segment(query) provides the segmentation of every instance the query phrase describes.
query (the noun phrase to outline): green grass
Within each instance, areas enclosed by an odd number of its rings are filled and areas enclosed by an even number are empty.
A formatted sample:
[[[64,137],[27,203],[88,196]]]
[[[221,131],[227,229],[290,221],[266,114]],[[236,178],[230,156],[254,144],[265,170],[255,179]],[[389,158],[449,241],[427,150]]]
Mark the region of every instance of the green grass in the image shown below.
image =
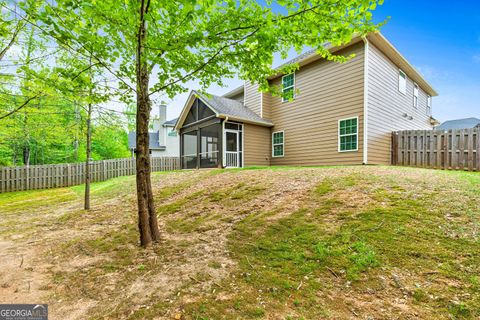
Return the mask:
[[[335,285],[336,281],[351,281],[354,289],[361,292],[368,287],[381,287],[377,275],[392,272],[398,268],[420,275],[434,270],[435,277],[463,282],[465,287],[450,287],[445,295],[445,288],[434,286],[412,290],[410,295],[416,304],[436,310],[437,314],[449,315],[455,319],[480,317],[480,300],[477,274],[480,264],[480,256],[473,253],[480,249],[478,239],[465,237],[453,239],[446,234],[446,229],[457,229],[461,223],[446,222],[443,213],[446,208],[435,208],[438,199],[445,196],[440,192],[427,189],[420,193],[395,177],[388,177],[388,181],[383,182],[378,178],[350,175],[341,179],[335,178],[326,179],[316,186],[309,203],[303,208],[286,217],[273,221],[269,218],[275,213],[262,213],[249,216],[236,225],[230,239],[230,250],[239,264],[240,269],[233,280],[240,289],[233,298],[220,303],[207,299],[201,300],[202,309],[192,303],[191,312],[206,319],[214,319],[221,314],[242,318],[262,318],[265,310],[294,310],[295,318],[300,317],[307,319],[328,317],[331,306],[318,299],[318,293]],[[376,204],[355,213],[336,198],[336,194],[350,190],[358,185],[363,189],[367,187]],[[479,183],[479,175],[468,173],[446,173],[465,182]],[[447,297],[465,296],[462,302],[451,303]],[[477,193],[460,183],[464,193]],[[257,307],[259,298],[263,301],[262,308]],[[474,218],[478,222],[478,211]]]
[[[390,167],[257,167],[241,169],[196,171],[154,175],[154,180],[168,177],[170,182],[154,190],[158,216],[162,224],[163,242],[150,251],[139,249],[136,221],[134,177],[123,177],[91,185],[94,204],[109,201],[106,206],[90,212],[72,206],[82,202],[83,186],[59,189],[0,194],[0,210],[4,219],[0,223],[0,234],[5,237],[23,230],[26,237],[39,226],[48,225],[46,232],[70,227],[73,234],[80,227],[92,230],[49,245],[46,257],[52,265],[61,266],[77,259],[92,259],[91,266],[74,268],[55,268],[51,276],[53,289],[66,303],[82,297],[100,301],[120,299],[123,303],[99,305],[88,312],[87,316],[117,318],[146,319],[179,313],[186,319],[311,319],[361,317],[403,317],[391,304],[400,299],[420,318],[445,319],[478,319],[480,315],[480,247],[478,232],[480,228],[480,174]],[[142,278],[148,284],[168,276],[184,264],[188,267],[181,277],[172,280],[181,284],[168,297],[144,296],[137,305],[120,294]],[[112,291],[104,292],[103,279],[111,281]],[[45,218],[45,213],[55,212],[61,207],[65,212]],[[388,311],[379,311],[375,306],[382,305]],[[287,188],[292,183],[301,191]],[[222,279],[214,279],[215,274],[224,274]]]

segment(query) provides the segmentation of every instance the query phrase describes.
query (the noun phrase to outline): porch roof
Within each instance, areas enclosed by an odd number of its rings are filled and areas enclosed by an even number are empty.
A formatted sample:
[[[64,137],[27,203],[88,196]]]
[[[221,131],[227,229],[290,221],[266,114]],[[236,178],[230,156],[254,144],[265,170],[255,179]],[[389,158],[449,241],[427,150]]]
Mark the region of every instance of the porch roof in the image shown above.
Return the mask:
[[[243,105],[243,103],[235,100],[210,94],[203,94],[193,90],[192,91],[189,98],[177,122],[176,127],[177,131],[183,124],[183,122],[191,104],[196,96],[201,100],[211,109],[216,113],[216,117],[241,122],[255,124],[269,127],[274,126],[272,122],[259,116],[249,108]]]

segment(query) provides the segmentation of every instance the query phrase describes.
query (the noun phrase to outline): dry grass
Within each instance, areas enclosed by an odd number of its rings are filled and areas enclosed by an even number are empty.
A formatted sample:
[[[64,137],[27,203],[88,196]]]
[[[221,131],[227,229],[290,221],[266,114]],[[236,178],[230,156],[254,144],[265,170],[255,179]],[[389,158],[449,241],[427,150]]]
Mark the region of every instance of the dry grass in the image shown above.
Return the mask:
[[[480,174],[388,167],[327,167],[321,168],[260,168],[245,170],[186,171],[154,175],[154,186],[163,242],[145,251],[137,246],[134,183],[132,176],[96,184],[93,190],[93,208],[88,213],[81,209],[81,187],[5,194],[0,196],[0,302],[48,302],[53,319],[117,318],[134,319],[152,318],[161,319],[245,319],[392,318],[455,319],[480,317],[480,248],[479,235],[480,205]]]

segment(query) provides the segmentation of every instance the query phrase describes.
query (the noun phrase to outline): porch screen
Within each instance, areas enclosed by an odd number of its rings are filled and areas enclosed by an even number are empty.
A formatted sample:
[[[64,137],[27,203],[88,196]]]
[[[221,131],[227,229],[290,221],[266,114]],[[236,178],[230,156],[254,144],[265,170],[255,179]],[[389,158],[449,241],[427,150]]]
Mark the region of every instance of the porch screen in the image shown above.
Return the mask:
[[[182,167],[188,169],[197,168],[197,130],[196,130],[185,133],[181,135],[183,140],[182,143],[183,147],[182,158]]]
[[[219,156],[219,133],[221,129],[221,124],[217,124],[209,126],[200,129],[200,168],[210,168],[218,166]]]

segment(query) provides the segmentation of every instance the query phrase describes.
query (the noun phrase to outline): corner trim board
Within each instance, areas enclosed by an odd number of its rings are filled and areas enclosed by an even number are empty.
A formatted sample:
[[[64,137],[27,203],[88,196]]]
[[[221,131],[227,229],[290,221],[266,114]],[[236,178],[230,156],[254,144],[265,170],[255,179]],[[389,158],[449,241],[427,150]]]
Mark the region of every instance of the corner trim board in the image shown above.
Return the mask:
[[[363,119],[364,117],[363,132],[363,163],[364,165],[368,164],[368,106],[368,101],[369,83],[368,79],[369,75],[369,66],[368,62],[369,58],[369,42],[367,38],[363,36],[363,40],[365,44],[364,47],[365,52],[364,55],[364,112]]]

